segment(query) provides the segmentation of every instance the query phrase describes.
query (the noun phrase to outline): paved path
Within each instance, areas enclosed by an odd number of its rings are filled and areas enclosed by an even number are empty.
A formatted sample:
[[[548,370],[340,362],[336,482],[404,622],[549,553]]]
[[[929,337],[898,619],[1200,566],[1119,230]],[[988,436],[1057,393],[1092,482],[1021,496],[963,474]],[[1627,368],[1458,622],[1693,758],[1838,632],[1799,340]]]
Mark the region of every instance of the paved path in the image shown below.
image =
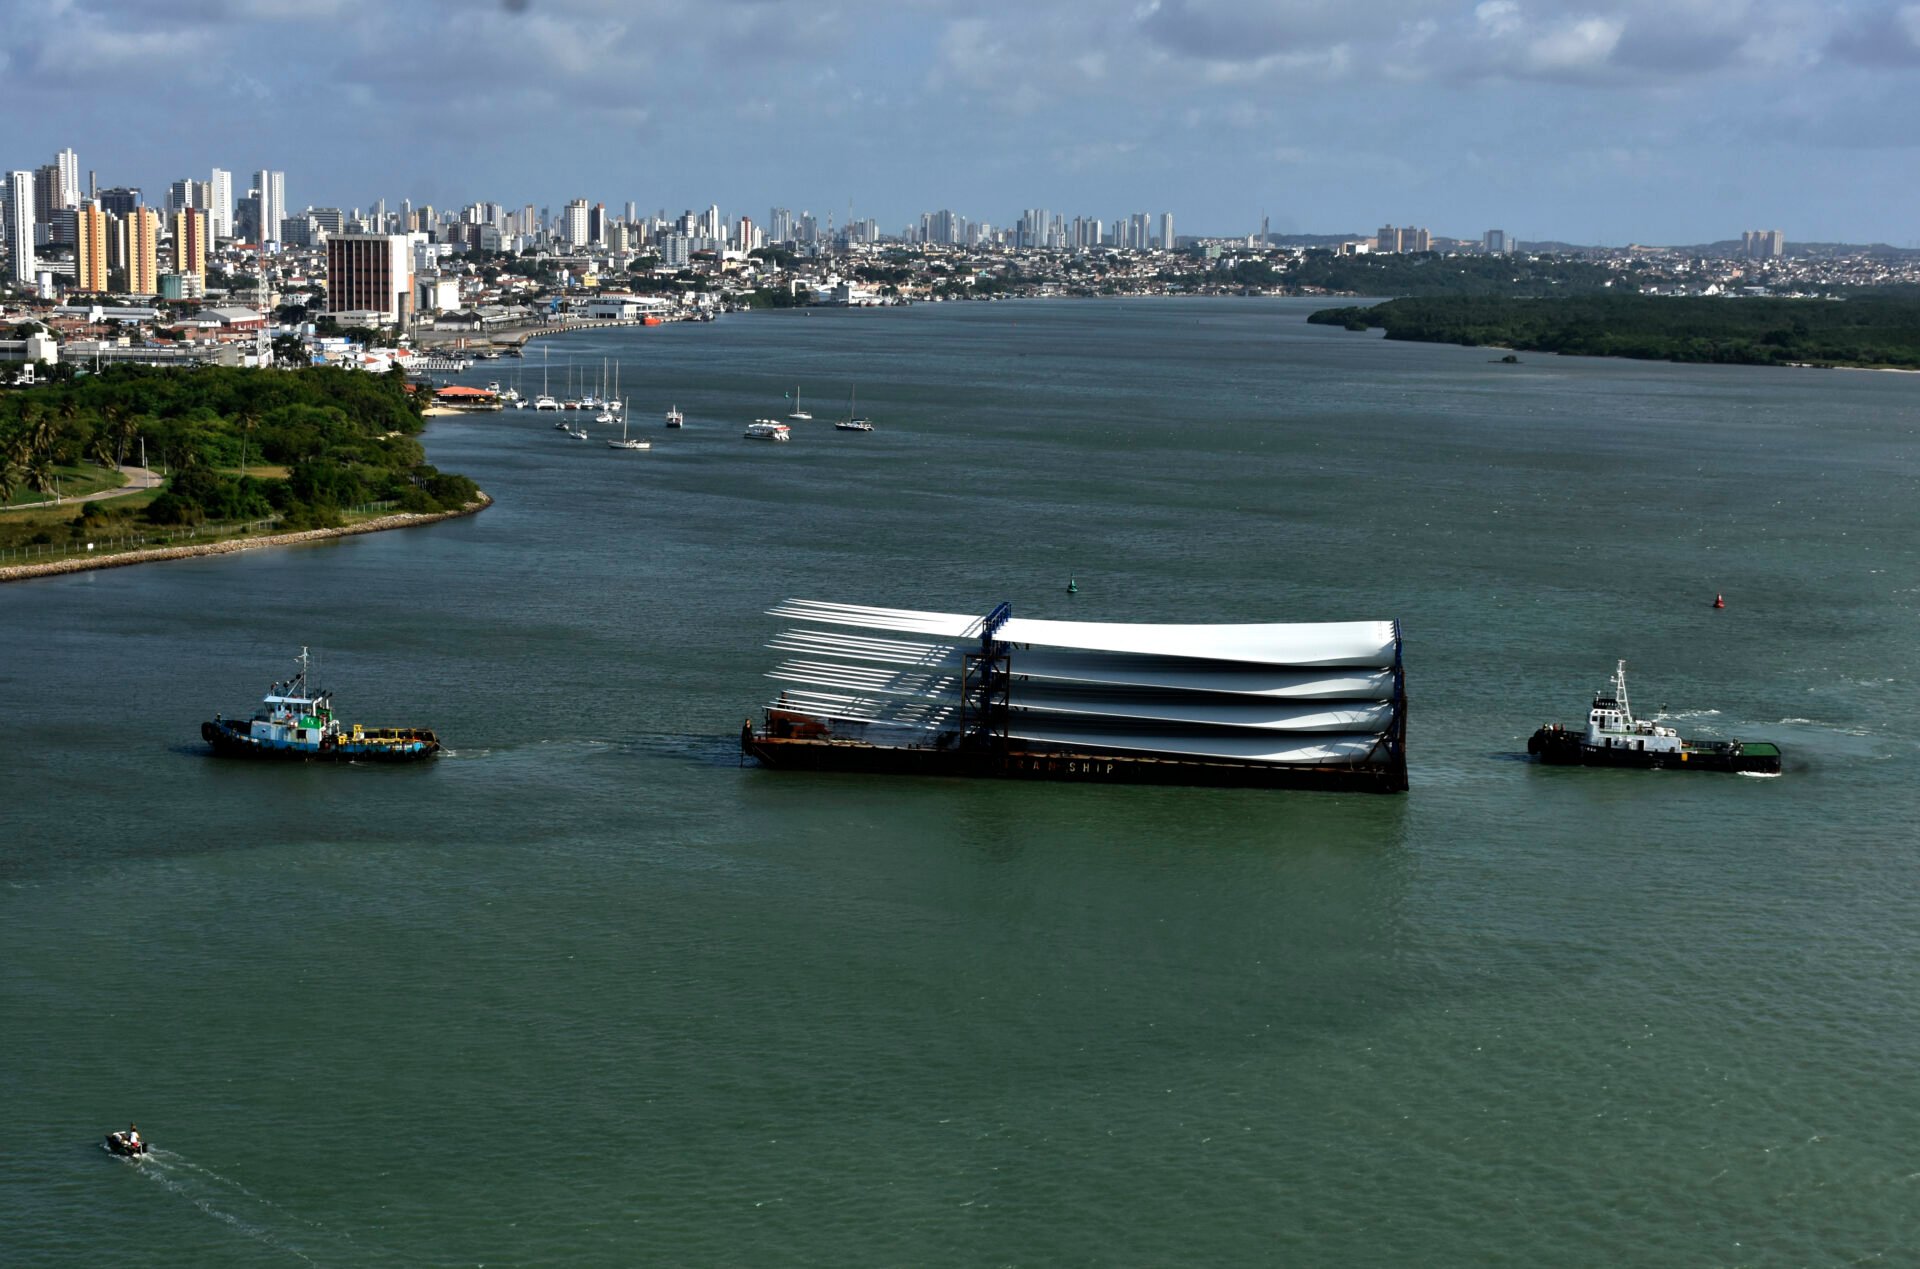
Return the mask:
[[[43,500],[10,506],[6,509],[10,510],[69,505],[112,498],[159,486],[162,482],[160,475],[152,470],[136,466],[125,466],[118,469],[129,478],[127,484],[119,487],[101,490],[85,495]]]

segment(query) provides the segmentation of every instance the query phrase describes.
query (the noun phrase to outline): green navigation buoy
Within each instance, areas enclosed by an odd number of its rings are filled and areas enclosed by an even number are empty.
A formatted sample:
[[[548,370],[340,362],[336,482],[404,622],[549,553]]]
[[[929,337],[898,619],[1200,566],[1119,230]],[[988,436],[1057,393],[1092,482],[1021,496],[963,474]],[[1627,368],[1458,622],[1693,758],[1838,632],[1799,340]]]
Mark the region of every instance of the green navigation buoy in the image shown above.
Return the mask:
[[[1078,593],[1077,583],[1071,576],[1066,591],[1070,594]]]

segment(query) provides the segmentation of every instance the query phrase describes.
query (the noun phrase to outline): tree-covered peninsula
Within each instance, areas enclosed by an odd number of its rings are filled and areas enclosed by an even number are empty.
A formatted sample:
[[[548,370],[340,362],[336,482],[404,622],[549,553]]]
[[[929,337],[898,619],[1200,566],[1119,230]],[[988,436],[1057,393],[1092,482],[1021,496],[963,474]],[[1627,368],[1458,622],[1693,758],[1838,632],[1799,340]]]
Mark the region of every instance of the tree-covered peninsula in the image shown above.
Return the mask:
[[[1519,350],[1688,362],[1920,369],[1920,299],[1891,296],[1862,296],[1841,301],[1758,297],[1675,297],[1628,294],[1598,294],[1545,298],[1461,296],[1402,298],[1375,305],[1321,310],[1307,320],[1357,330],[1383,328],[1388,339],[1509,348]]]
[[[117,529],[273,519],[282,530],[340,526],[349,508],[377,502],[411,513],[463,508],[479,496],[473,481],[429,466],[417,437],[423,426],[421,406],[399,372],[383,375],[320,367],[295,371],[217,367],[167,368],[128,366],[0,393],[0,505],[52,508],[54,492],[73,493],[77,484],[111,487],[121,481],[114,468],[141,460],[166,476],[159,491],[73,506],[75,533],[108,522]],[[27,540],[47,540],[42,511],[40,536]]]

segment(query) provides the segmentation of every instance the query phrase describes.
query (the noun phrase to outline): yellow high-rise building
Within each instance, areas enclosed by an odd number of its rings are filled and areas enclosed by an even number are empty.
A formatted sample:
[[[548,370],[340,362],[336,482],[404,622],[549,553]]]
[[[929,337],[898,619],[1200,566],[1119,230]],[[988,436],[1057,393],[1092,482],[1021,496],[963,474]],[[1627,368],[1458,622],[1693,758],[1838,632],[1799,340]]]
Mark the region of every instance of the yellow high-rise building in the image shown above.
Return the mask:
[[[158,280],[158,257],[159,215],[152,208],[140,206],[127,218],[128,292],[136,294],[157,294],[159,289]]]
[[[108,228],[109,216],[96,201],[88,200],[76,209],[75,287],[77,291],[98,293],[108,291]]]
[[[205,282],[208,228],[208,213],[203,210],[187,208],[174,213],[172,228],[174,251],[174,271],[184,275],[192,275]]]

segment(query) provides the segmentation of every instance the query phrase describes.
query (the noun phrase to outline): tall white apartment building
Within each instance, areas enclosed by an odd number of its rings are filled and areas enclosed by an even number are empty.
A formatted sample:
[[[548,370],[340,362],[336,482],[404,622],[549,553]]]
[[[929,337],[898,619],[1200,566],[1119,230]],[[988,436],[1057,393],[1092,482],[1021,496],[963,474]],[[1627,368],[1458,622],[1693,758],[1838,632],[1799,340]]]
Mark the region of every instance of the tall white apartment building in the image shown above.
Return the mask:
[[[13,281],[32,283],[36,264],[34,237],[35,213],[34,173],[28,170],[7,171],[3,191],[5,240],[11,256],[10,276]]]
[[[209,207],[210,233],[214,239],[233,237],[233,197],[231,172],[214,167],[211,171]]]
[[[57,156],[59,201],[57,206],[64,209],[77,208],[80,201],[79,171],[76,153],[70,149],[62,149]]]
[[[284,171],[263,170],[255,173],[255,185],[259,199],[260,242],[278,241],[280,221],[287,215],[284,188]]]
[[[562,232],[568,245],[576,247],[585,246],[590,242],[589,205],[583,197],[569,201],[565,208]]]

